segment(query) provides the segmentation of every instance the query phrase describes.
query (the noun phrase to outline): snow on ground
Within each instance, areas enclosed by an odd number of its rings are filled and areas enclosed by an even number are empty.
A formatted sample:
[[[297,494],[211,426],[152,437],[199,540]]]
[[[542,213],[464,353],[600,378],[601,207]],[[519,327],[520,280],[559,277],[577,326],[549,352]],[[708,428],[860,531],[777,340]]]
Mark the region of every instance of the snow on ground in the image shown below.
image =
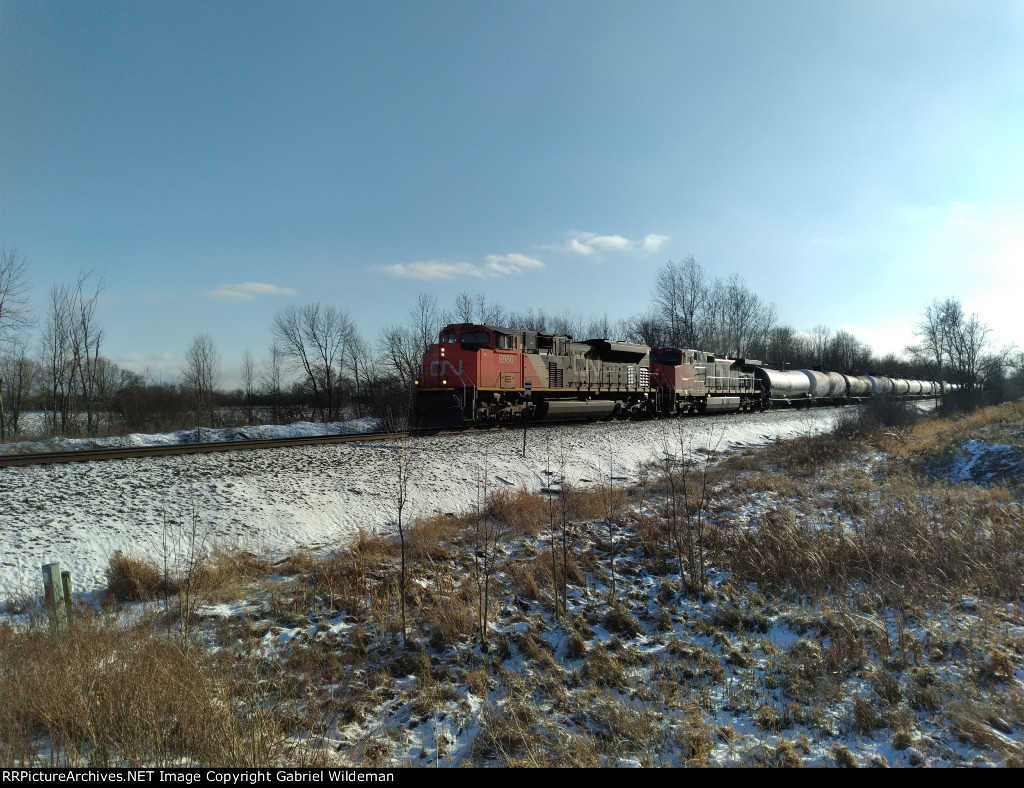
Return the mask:
[[[412,464],[406,515],[412,517],[468,510],[477,502],[483,478],[489,489],[525,487],[534,491],[545,486],[548,470],[577,485],[599,483],[611,476],[626,481],[634,480],[640,466],[663,457],[665,450],[725,452],[832,429],[843,409],[822,409],[661,421],[582,424],[529,430],[524,459],[522,431],[471,432],[388,442],[277,448],[237,452],[0,469],[0,598],[38,593],[42,564],[56,561],[71,571],[76,590],[88,593],[104,588],[108,558],[117,550],[158,561],[178,544],[193,523],[202,544],[274,553],[305,546],[315,549],[344,543],[363,529],[370,531],[393,527],[396,511],[396,453],[404,447]],[[203,432],[203,440],[242,434],[248,437],[324,434],[325,425],[299,424],[273,428],[265,427]],[[110,445],[188,442],[189,431],[167,435],[127,436]],[[365,431],[367,424],[326,425],[327,430]]]
[[[936,475],[944,476],[952,482],[971,482],[984,485],[1007,483],[1011,485],[1019,484],[1024,475],[1024,452],[1014,446],[1003,444],[994,444],[981,440],[972,439],[965,442],[959,451],[951,458],[934,463],[928,468]]]
[[[56,437],[43,440],[13,442],[0,444],[0,454],[27,454],[159,445],[163,446],[201,443],[325,436],[375,432],[378,428],[377,420],[369,417],[349,421],[322,423],[301,422],[285,425],[263,425],[227,428],[195,428],[160,434],[143,434],[135,433],[123,436],[100,438],[78,438]]]

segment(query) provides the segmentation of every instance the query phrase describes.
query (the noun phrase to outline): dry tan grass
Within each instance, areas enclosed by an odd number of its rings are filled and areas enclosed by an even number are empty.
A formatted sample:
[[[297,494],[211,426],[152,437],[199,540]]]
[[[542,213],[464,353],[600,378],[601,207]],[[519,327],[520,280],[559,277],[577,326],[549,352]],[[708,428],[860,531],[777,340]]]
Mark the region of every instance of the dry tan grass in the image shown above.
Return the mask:
[[[843,743],[833,743],[830,754],[837,767],[844,768],[856,768],[858,764],[856,757]]]
[[[898,458],[911,459],[917,466],[922,461],[957,447],[970,438],[976,438],[980,435],[990,435],[1013,445],[1021,445],[1021,425],[1024,421],[1024,403],[1014,402],[979,409],[969,414],[946,418],[934,413],[916,423],[913,430],[902,433],[896,438],[890,438],[885,447]]]
[[[476,608],[470,601],[472,592],[464,582],[465,588],[460,587],[458,579],[448,570],[435,567],[432,576],[433,584],[425,589],[419,605],[419,619],[429,637],[429,642],[434,649],[442,651],[448,647],[472,638],[476,628]]]
[[[786,498],[798,496],[805,494],[807,487],[806,481],[795,479],[786,474],[767,471],[761,471],[739,477],[730,485],[730,494],[766,492],[771,492]]]
[[[196,588],[206,602],[217,603],[235,600],[243,597],[255,580],[271,573],[273,565],[269,559],[246,551],[237,551],[217,550],[211,555],[203,557],[197,564],[194,571]]]
[[[40,764],[45,750],[47,766],[117,766],[128,763],[164,766],[186,763],[246,766],[273,762],[283,756],[283,737],[271,717],[254,708],[249,715],[237,716],[230,710],[234,703],[253,704],[252,693],[236,695],[230,681],[222,677],[206,652],[138,628],[124,628],[109,620],[79,615],[58,641],[47,626],[0,632],[0,698],[0,764]]]
[[[302,547],[288,553],[276,563],[276,567],[280,574],[287,576],[301,574],[308,574],[317,566],[318,562],[310,549],[306,547]]]
[[[109,559],[106,574],[108,592],[119,602],[149,601],[157,599],[168,593],[174,593],[176,589],[172,583],[165,582],[164,573],[152,561],[138,558],[119,552]]]
[[[106,572],[109,594],[118,601],[151,601],[164,598],[176,598],[184,594],[189,594],[189,601],[222,602],[237,599],[244,595],[253,581],[269,573],[273,567],[270,560],[245,551],[218,550],[210,554],[198,555],[191,564],[174,564],[166,573],[154,562],[129,556],[119,552],[110,558]]]
[[[542,527],[548,525],[551,515],[547,497],[520,489],[515,490],[499,489],[489,495],[486,510],[489,516],[505,524],[513,537],[525,534],[536,536]]]
[[[624,489],[620,487],[614,487],[609,490],[591,489],[583,488],[565,484],[562,489],[561,496],[555,503],[557,517],[561,520],[563,503],[566,517],[572,523],[590,522],[603,519],[607,516],[609,512],[623,508],[626,504],[627,500]]]
[[[836,503],[863,523],[851,531],[803,517],[784,505],[768,511],[742,529],[720,529],[712,542],[718,561],[741,578],[772,592],[790,590],[816,597],[855,582],[864,583],[887,600],[898,589],[901,597],[925,600],[952,593],[978,592],[1004,599],[1013,599],[1024,581],[1024,518],[1006,490],[928,482],[920,477],[894,473],[881,484],[877,502],[864,496],[840,495]]]
[[[1008,636],[996,600],[1010,597],[1023,578],[1020,514],[1009,492],[927,482],[906,461],[876,483],[828,439],[775,447],[767,468],[746,456],[747,482],[724,487],[707,535],[708,568],[729,574],[729,583],[710,584],[698,606],[667,585],[655,597],[633,578],[675,571],[667,526],[655,513],[654,480],[644,488],[650,504],[644,519],[615,512],[627,503],[624,490],[566,490],[564,500],[501,490],[488,501],[488,514],[505,525],[492,579],[490,616],[499,622],[485,655],[466,647],[479,633],[471,522],[446,514],[411,523],[406,546],[413,578],[408,595],[411,648],[398,646],[397,540],[364,534],[347,550],[324,558],[301,552],[288,559],[289,578],[268,583],[259,620],[219,623],[209,631],[223,644],[257,644],[278,626],[303,627],[274,669],[265,661],[243,681],[232,649],[222,649],[219,663],[197,679],[187,666],[177,668],[220,713],[227,743],[167,744],[151,759],[267,763],[282,757],[284,736],[308,732],[325,719],[366,726],[392,702],[425,717],[438,712],[471,720],[470,703],[456,696],[461,685],[486,702],[471,760],[480,765],[597,766],[622,762],[709,764],[716,734],[706,714],[736,714],[766,733],[744,736],[718,729],[732,759],[752,765],[800,766],[811,747],[783,739],[796,724],[825,739],[849,731],[908,748],[921,719],[943,717],[959,738],[1015,764],[1020,758],[1000,740],[1020,730],[1024,701],[1011,699],[1011,677],[1024,647]],[[610,547],[602,521],[611,513],[617,517],[619,602],[611,607],[589,589],[570,589],[568,616],[550,619],[551,586],[562,577],[561,543],[552,561],[548,525],[553,511],[558,537],[564,505],[571,518],[569,582],[582,586],[582,566],[596,577],[607,576]],[[968,642],[936,641],[901,629],[960,591],[983,600]],[[194,569],[196,587],[241,587],[268,568],[258,557],[214,555]],[[342,750],[360,765],[393,765],[404,757],[399,726],[372,732]],[[0,732],[15,730],[14,738],[0,736],[0,760],[29,752],[53,729],[68,742],[75,736],[7,714],[0,702]],[[68,763],[106,763],[139,745],[125,737],[102,750],[77,733]],[[928,665],[940,660],[946,668],[967,662],[963,708],[951,707],[951,686]],[[357,620],[345,636],[327,635],[314,623],[327,607]],[[641,619],[665,650],[654,657],[629,644]],[[801,635],[785,653],[761,636],[774,622]],[[0,683],[8,674],[11,632],[0,629]],[[832,756],[839,764],[885,763],[836,747]],[[607,642],[595,642],[587,621],[618,633]],[[755,500],[763,514],[737,522],[734,514]],[[912,444],[916,428],[903,428],[884,439]],[[502,663],[519,653],[529,662],[518,674]],[[119,661],[125,647],[116,642],[98,647]],[[229,716],[255,708],[251,728]],[[765,512],[765,490],[786,501]],[[108,714],[100,723],[113,731],[122,723]],[[690,474],[694,493],[709,479]],[[246,705],[246,692],[258,693],[259,704]],[[260,744],[245,749],[239,731]],[[161,718],[200,712],[172,709]],[[155,709],[135,694],[131,703]],[[833,504],[853,519],[827,511]],[[856,682],[861,698],[845,692]],[[763,657],[767,670],[751,670]]]
[[[407,557],[412,560],[423,559],[437,561],[449,559],[454,552],[453,544],[465,527],[462,519],[446,514],[439,514],[415,521],[409,530],[406,540]]]
[[[1024,757],[1024,746],[1012,738],[1015,727],[1021,726],[1021,692],[1017,690],[1015,699],[1004,699],[1002,703],[979,701],[963,694],[952,706],[949,714],[951,732],[961,740],[975,746],[995,753],[1010,762],[1020,762]]]

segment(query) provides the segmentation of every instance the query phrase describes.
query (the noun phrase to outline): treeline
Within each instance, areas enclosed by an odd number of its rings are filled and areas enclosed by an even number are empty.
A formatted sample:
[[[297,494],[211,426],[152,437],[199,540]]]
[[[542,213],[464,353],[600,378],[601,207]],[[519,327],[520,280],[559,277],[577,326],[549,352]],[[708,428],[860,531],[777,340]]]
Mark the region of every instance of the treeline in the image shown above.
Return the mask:
[[[927,306],[917,333],[919,342],[903,356],[876,357],[869,346],[847,332],[820,325],[802,330],[779,322],[776,307],[751,290],[739,275],[711,280],[693,257],[665,264],[656,273],[647,311],[615,320],[571,311],[550,313],[541,309],[511,310],[484,294],[459,293],[448,306],[432,294],[421,293],[400,321],[384,327],[374,338],[363,335],[345,310],[321,303],[288,306],[272,317],[271,342],[261,359],[247,349],[242,360],[240,387],[225,389],[222,360],[212,336],[197,335],[185,350],[177,378],[159,381],[120,367],[102,353],[105,334],[98,313],[105,281],[94,272],[83,272],[73,284],[53,284],[41,309],[29,309],[26,260],[16,249],[0,250],[0,439],[9,440],[24,432],[24,413],[43,412],[45,432],[56,435],[93,435],[312,420],[327,422],[369,415],[396,429],[403,425],[422,355],[446,323],[468,322],[570,335],[577,338],[614,338],[656,346],[694,348],[734,357],[756,358],[778,368],[820,368],[853,373],[949,380],[996,399],[1022,395],[1022,354],[990,346],[988,328],[975,316],[966,317],[955,298]]]

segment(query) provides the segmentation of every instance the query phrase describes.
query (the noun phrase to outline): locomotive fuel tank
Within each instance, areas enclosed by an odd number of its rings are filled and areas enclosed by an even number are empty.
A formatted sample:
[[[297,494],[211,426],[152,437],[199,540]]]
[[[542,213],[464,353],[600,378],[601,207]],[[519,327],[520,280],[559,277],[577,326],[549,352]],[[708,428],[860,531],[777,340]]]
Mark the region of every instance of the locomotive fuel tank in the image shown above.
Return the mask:
[[[587,401],[573,400],[549,400],[538,403],[533,419],[540,421],[563,421],[601,419],[610,417],[616,408],[616,402],[608,400],[591,400]]]
[[[705,407],[705,412],[716,412],[735,411],[740,409],[741,401],[741,397],[707,397]]]

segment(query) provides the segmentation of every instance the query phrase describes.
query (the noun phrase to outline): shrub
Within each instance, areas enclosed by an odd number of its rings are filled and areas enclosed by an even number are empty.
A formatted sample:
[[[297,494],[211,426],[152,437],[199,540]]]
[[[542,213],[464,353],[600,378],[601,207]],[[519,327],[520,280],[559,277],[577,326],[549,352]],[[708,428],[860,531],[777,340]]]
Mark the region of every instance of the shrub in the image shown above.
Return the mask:
[[[83,614],[64,632],[60,660],[54,660],[53,638],[48,626],[31,626],[8,635],[0,652],[0,755],[0,764],[109,767],[127,763],[163,766],[198,763],[237,766],[276,762],[282,757],[283,737],[271,714],[254,699],[252,680],[239,687],[217,667],[207,653],[141,627],[127,628],[105,619]]]
[[[856,758],[852,752],[847,747],[841,743],[834,743],[830,752],[832,758],[838,767],[843,768],[854,768],[858,766]]]
[[[520,489],[513,491],[499,488],[488,496],[486,513],[492,518],[506,524],[514,535],[527,534],[536,536],[540,529],[549,522],[549,504],[546,497]]]
[[[106,575],[108,592],[117,600],[122,602],[149,601],[156,599],[167,593],[174,593],[175,589],[171,588],[164,581],[163,573],[153,562],[133,557],[118,551],[109,559]]]
[[[612,604],[604,618],[604,626],[611,632],[627,637],[634,637],[642,633],[643,630],[638,620],[627,610],[621,604]]]

